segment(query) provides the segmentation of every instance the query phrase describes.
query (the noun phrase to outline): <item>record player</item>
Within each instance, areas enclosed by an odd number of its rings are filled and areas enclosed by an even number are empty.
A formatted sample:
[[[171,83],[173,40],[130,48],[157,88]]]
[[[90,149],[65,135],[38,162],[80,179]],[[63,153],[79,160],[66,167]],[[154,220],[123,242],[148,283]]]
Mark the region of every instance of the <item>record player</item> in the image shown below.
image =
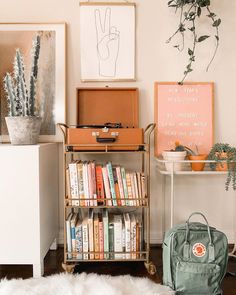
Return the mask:
[[[138,88],[106,88],[77,88],[77,104],[76,108],[77,112],[76,125],[67,126],[66,135],[66,140],[68,145],[71,145],[71,149],[76,150],[104,150],[105,145],[109,150],[140,150],[143,146],[143,129],[138,127],[138,115],[139,111],[138,106]]]

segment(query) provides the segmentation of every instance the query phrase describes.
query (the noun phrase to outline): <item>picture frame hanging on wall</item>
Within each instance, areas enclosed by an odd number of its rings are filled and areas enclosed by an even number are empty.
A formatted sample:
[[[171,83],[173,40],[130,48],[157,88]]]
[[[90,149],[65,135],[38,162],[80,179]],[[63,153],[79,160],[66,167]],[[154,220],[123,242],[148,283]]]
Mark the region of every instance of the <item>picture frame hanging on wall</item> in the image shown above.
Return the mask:
[[[107,2],[80,2],[80,41],[81,79],[83,82],[96,81],[135,81],[135,3]]]
[[[13,65],[16,49],[19,49],[24,59],[26,78],[26,84],[27,86],[29,72],[31,65],[31,48],[33,38],[38,34],[40,37],[40,49],[38,67],[37,92],[37,104],[40,110],[40,115],[42,118],[42,122],[39,140],[41,142],[62,142],[63,138],[56,125],[59,122],[66,122],[65,98],[66,96],[66,23],[0,23],[0,109],[1,119],[0,130],[0,134],[3,142],[9,142],[9,137],[5,121],[5,117],[8,115],[7,96],[4,90],[3,83],[3,79],[7,72],[13,72]]]
[[[186,82],[182,85],[180,85],[176,82],[155,82],[154,87],[155,96],[154,101],[154,119],[157,126],[155,133],[155,156],[157,157],[165,150],[170,150],[175,148],[175,141],[196,151],[196,146],[200,154],[208,154],[214,142],[214,82]]]

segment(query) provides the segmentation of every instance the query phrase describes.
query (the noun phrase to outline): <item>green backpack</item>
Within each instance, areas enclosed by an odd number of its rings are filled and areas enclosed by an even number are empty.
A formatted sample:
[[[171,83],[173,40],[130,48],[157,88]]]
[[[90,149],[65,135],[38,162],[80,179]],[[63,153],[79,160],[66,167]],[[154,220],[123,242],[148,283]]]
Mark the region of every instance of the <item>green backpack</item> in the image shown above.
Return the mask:
[[[209,226],[207,220],[203,214],[198,212],[196,212],[190,215],[190,216],[185,224],[175,226],[166,233],[163,244],[163,284],[168,286],[175,290],[177,294],[183,294],[200,295],[204,294],[211,295],[215,295],[222,294],[220,286],[226,272],[228,257],[228,242],[225,234]],[[205,219],[206,225],[198,222],[189,222],[190,218],[196,214],[201,216]]]

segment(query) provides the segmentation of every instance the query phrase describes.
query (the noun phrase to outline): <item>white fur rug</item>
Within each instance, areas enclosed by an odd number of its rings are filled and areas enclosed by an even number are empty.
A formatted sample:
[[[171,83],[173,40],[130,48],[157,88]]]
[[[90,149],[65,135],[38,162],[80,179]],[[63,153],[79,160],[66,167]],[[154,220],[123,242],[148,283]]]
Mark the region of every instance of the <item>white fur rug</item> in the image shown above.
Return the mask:
[[[3,279],[0,283],[0,295],[127,295],[172,295],[176,294],[167,287],[157,284],[146,278],[139,278],[128,276],[130,275],[112,277],[107,275],[87,274],[84,273],[76,275],[71,275],[62,273],[62,274],[54,275],[37,279],[28,279],[24,280],[20,279],[15,279],[9,280]]]

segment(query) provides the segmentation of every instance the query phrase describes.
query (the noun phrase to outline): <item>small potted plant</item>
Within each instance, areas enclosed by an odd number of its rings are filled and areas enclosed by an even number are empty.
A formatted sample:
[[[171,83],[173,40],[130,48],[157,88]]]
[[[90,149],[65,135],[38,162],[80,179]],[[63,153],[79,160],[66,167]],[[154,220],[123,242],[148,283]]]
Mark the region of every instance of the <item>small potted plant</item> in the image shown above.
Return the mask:
[[[187,153],[186,149],[184,149],[182,145],[181,147],[177,141],[175,144],[175,148],[170,150],[166,150],[162,152],[163,159],[166,161],[165,164],[166,170],[169,171],[173,171],[171,170],[178,171],[183,170],[184,166],[182,161],[184,161],[187,155]]]
[[[191,167],[193,171],[203,171],[205,166],[205,162],[200,162],[198,161],[203,161],[207,159],[208,155],[206,154],[200,154],[198,148],[196,144],[196,152],[192,150],[191,151],[188,156],[189,160],[194,161],[196,162],[191,162]]]
[[[227,191],[229,188],[230,183],[232,182],[232,186],[235,191],[236,189],[236,148],[232,147],[228,144],[222,143],[216,143],[212,148],[208,156],[208,159],[211,160],[215,161],[215,163],[210,163],[210,166],[212,170],[221,171],[228,171],[227,178],[226,177],[225,187]]]
[[[25,76],[25,68],[22,54],[18,48],[16,51],[14,62],[14,69],[13,74],[7,72],[4,78],[4,86],[7,96],[9,111],[9,116],[5,118],[7,125],[10,139],[12,144],[16,145],[21,144],[37,144],[42,120],[38,115],[39,113],[37,109],[36,96],[36,86],[38,71],[38,63],[40,48],[40,36],[38,35],[33,39],[32,48],[32,62],[29,80],[29,90],[27,88]]]

